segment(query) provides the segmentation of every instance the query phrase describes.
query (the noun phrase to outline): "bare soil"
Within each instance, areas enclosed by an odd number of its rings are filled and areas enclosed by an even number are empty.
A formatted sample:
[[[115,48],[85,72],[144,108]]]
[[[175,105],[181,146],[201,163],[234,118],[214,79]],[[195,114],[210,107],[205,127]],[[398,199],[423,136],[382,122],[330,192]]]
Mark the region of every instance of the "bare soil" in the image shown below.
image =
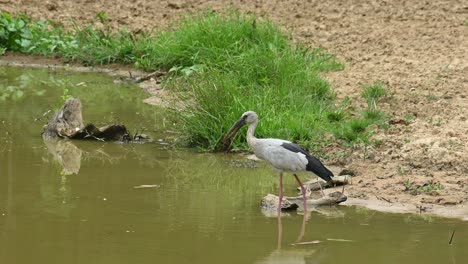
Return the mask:
[[[189,13],[207,9],[220,10],[231,7],[267,18],[279,24],[294,40],[312,47],[322,47],[337,55],[346,66],[345,70],[326,74],[340,100],[347,96],[351,98],[361,107],[366,106],[360,95],[362,85],[379,80],[387,85],[390,94],[379,106],[391,116],[391,126],[388,130],[377,129],[374,138],[382,143],[368,147],[359,146],[352,149],[334,147],[324,150],[332,156],[331,164],[354,172],[356,177],[346,191],[351,198],[347,203],[364,205],[376,209],[403,212],[423,212],[457,217],[468,220],[468,62],[468,2],[464,0],[388,1],[365,0],[327,1],[310,0],[272,1],[213,0],[165,1],[122,0],[108,1],[79,0],[75,1],[0,0],[0,9],[15,13],[23,12],[36,19],[50,19],[67,24],[72,20],[83,23],[94,21],[97,12],[105,10],[112,26],[118,28],[123,26],[132,31],[156,31],[170,27],[172,22]],[[430,186],[440,186],[431,190]]]

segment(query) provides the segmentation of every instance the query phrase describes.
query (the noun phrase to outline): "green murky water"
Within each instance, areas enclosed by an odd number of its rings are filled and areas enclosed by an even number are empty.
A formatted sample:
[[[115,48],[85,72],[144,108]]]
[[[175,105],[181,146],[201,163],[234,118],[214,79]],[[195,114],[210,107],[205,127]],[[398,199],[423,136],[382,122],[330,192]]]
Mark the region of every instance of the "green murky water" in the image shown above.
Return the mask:
[[[43,117],[47,111],[57,109],[63,101],[61,97],[70,94],[82,100],[84,121],[99,124],[118,122],[126,124],[132,131],[143,131],[156,139],[166,138],[171,125],[164,111],[143,104],[139,88],[116,84],[107,76],[40,69],[24,69],[0,67],[0,263],[140,263],[413,263],[468,263],[468,223],[455,220],[413,215],[384,214],[360,208],[342,206],[313,213],[306,223],[301,215],[292,214],[282,219],[280,227],[277,219],[265,217],[258,208],[259,199],[267,193],[277,191],[276,179],[270,169],[263,165],[253,169],[239,167],[223,155],[201,154],[166,149],[163,141],[142,145],[93,142],[64,142],[46,145],[39,136],[41,129],[51,113]],[[321,244],[290,246],[297,240],[302,228],[306,230],[301,241],[321,240]],[[285,186],[291,191],[295,188],[294,179],[288,179]],[[453,245],[447,245],[452,229],[456,229]],[[158,185],[154,188],[135,189],[141,185]],[[280,240],[278,234],[279,226],[282,230]]]

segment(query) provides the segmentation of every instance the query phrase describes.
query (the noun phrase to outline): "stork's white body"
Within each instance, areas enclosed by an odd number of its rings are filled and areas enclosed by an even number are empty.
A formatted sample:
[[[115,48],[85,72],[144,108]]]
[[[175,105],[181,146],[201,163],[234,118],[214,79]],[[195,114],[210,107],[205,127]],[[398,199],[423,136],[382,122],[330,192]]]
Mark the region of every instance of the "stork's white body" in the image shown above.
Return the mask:
[[[300,171],[309,171],[314,173],[326,181],[329,181],[333,175],[319,160],[311,155],[299,146],[291,142],[286,140],[270,138],[262,139],[257,138],[253,135],[258,124],[258,117],[255,117],[251,123],[249,123],[249,127],[247,133],[247,142],[258,158],[265,160],[270,163],[273,167],[279,171],[288,171],[294,173]]]
[[[266,161],[279,171],[287,171],[292,172],[305,171],[308,161],[305,155],[301,153],[294,153],[281,146],[285,143],[293,144],[291,142],[283,140],[270,138],[264,139],[260,139],[253,137],[248,139],[248,143],[254,153],[257,157]]]

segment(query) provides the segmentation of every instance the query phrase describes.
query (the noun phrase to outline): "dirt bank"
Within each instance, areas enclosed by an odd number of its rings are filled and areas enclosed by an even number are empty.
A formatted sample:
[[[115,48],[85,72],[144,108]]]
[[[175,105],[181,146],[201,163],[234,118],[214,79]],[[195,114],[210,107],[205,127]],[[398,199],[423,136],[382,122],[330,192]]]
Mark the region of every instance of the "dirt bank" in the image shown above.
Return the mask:
[[[71,19],[85,23],[93,20],[97,11],[105,11],[108,15],[111,25],[115,27],[125,26],[132,31],[157,30],[168,27],[171,22],[188,13],[209,8],[217,10],[230,6],[268,18],[276,22],[292,35],[293,39],[314,47],[323,47],[336,54],[347,65],[344,71],[329,73],[327,77],[337,92],[339,101],[347,95],[364,107],[365,102],[360,99],[361,85],[378,80],[384,82],[390,91],[390,96],[382,103],[382,108],[392,116],[391,127],[387,130],[378,130],[373,138],[382,142],[373,147],[348,149],[336,147],[325,150],[333,159],[328,163],[353,171],[357,176],[347,191],[350,196],[356,198],[356,204],[381,204],[380,209],[393,207],[416,212],[424,212],[459,217],[468,220],[468,120],[468,2],[462,0],[436,1],[366,1],[362,0],[338,1],[242,1],[238,0],[220,1],[194,0],[190,1],[92,1],[86,0],[72,1],[4,0],[0,8],[13,13],[23,12],[37,19],[52,19],[67,24]]]

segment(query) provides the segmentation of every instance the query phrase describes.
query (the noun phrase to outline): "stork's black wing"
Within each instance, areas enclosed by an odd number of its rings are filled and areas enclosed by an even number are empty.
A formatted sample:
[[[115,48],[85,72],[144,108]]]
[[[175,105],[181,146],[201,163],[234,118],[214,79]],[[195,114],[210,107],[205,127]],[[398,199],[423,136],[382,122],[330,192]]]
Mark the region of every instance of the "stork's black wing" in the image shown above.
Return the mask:
[[[293,143],[289,143],[285,142],[281,146],[286,149],[293,152],[298,153],[304,154],[306,157],[308,161],[306,168],[307,171],[311,171],[312,172],[327,182],[332,180],[333,174],[330,170],[325,167],[320,160],[313,156],[298,145]]]

